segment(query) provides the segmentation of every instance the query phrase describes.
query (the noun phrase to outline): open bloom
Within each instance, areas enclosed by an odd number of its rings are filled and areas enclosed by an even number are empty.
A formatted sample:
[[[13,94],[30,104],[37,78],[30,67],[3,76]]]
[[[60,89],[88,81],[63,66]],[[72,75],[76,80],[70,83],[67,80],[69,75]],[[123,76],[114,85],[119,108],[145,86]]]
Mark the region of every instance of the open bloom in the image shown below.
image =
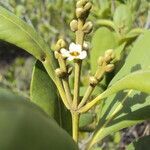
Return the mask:
[[[73,43],[71,43],[69,47],[69,50],[67,50],[63,48],[60,50],[61,53],[63,57],[67,58],[67,60],[71,61],[77,59],[81,59],[82,60],[86,58],[87,54],[87,53],[84,49],[83,51],[81,45]]]

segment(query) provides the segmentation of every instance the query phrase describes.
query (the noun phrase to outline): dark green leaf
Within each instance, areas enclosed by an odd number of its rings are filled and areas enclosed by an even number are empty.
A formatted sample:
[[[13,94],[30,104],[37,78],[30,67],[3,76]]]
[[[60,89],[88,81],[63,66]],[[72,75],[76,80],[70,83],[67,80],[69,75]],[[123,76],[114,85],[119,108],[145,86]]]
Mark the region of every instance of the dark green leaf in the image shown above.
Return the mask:
[[[40,61],[37,61],[33,69],[31,84],[30,89],[30,97],[31,101],[35,103],[39,106],[50,116],[54,118],[58,121],[60,119],[58,118],[59,112],[59,101],[57,92],[56,87],[51,79],[48,75],[45,69]]]
[[[57,150],[63,149],[62,150],[75,150],[79,149],[77,147],[71,138],[65,131],[61,129],[53,119],[49,118],[47,114],[43,111],[40,108],[29,101],[23,98],[3,89],[0,89],[0,149],[3,150],[20,150],[18,149],[25,150],[48,150],[52,149]]]
[[[67,111],[61,102],[61,99],[60,99],[55,85],[52,80],[47,73],[45,69],[40,61],[37,61],[34,67],[33,71],[31,84],[30,89],[30,93],[31,101],[33,102],[42,108],[48,115],[56,120],[61,127],[65,129],[70,133],[71,133],[71,116],[68,110]]]
[[[99,28],[95,33],[92,39],[92,44],[91,59],[91,68],[93,73],[95,73],[95,72],[97,68],[97,62],[99,57],[103,55],[105,51],[109,49],[113,49],[116,46],[117,42],[113,32],[112,32],[108,29],[105,27],[101,27],[103,28]]]
[[[127,146],[126,150],[149,150],[150,140],[150,136],[146,136],[141,138],[140,138]]]

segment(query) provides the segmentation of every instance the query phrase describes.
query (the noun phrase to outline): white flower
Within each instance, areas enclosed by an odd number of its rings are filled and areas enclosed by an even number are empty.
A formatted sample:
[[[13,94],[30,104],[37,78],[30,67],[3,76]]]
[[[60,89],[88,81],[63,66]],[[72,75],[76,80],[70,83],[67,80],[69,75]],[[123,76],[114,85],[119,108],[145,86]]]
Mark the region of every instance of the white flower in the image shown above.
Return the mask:
[[[87,53],[84,49],[83,51],[81,45],[73,43],[71,43],[69,47],[69,50],[67,50],[63,48],[60,50],[60,51],[62,55],[62,56],[66,58],[67,56],[67,60],[71,61],[75,59],[81,59],[82,60],[86,58],[87,57]]]

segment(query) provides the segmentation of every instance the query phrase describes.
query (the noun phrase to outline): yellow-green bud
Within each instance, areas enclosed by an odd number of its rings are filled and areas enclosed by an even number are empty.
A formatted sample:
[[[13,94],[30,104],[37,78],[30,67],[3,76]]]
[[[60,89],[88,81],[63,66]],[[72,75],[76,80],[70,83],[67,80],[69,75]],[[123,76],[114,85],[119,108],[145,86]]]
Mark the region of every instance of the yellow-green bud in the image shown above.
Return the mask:
[[[110,56],[114,53],[114,50],[112,49],[107,49],[109,50],[105,51],[105,55],[106,54]]]
[[[84,7],[84,5],[90,0],[80,0],[76,3],[76,7],[79,8],[80,7]]]
[[[106,62],[109,63],[113,58],[114,60],[115,55],[113,49],[110,49],[106,51],[104,57]]]
[[[92,86],[96,86],[98,84],[98,80],[93,76],[92,75],[89,79],[91,87]]]
[[[98,63],[99,66],[103,66],[102,65],[104,61],[104,57],[100,56],[97,63]]]
[[[66,72],[61,69],[62,68],[57,68],[55,71],[56,75],[60,78],[64,78],[66,76]]]
[[[77,8],[76,11],[76,16],[77,18],[81,18],[82,17],[84,13],[84,9],[80,7],[81,8]]]
[[[107,54],[105,54],[104,57],[104,59],[106,63],[110,63],[111,59],[111,56]]]
[[[83,45],[83,49],[87,51],[88,51],[90,47],[89,48],[89,43],[88,43],[84,41]]]
[[[58,59],[60,55],[58,51],[55,51],[54,54],[56,59]]]
[[[77,31],[78,29],[78,21],[74,19],[74,21],[73,19],[70,23],[70,27],[73,32]]]
[[[58,43],[62,49],[63,48],[66,47],[66,42],[62,39],[60,39],[59,38]]]
[[[85,23],[82,29],[84,32],[85,33],[87,34],[91,32],[93,28],[93,23],[90,21],[89,21]]]
[[[56,44],[55,49],[57,51],[58,51],[62,48],[66,47],[66,43],[63,39],[59,39]]]
[[[108,64],[105,69],[105,71],[109,73],[113,71],[115,67],[114,64]]]
[[[72,72],[73,71],[73,67],[69,67],[68,70],[68,74],[69,76]]]
[[[114,52],[111,56],[112,61],[114,59],[115,59],[116,56]]]
[[[86,11],[87,12],[88,10],[89,12],[92,7],[92,3],[90,2],[86,3],[86,5],[84,7],[84,11]]]

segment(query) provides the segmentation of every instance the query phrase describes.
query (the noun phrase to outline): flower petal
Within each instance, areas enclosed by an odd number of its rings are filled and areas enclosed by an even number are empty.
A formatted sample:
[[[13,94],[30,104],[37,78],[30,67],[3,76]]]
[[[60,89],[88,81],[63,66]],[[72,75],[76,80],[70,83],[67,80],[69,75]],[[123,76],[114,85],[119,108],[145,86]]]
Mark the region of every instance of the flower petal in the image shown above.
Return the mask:
[[[81,45],[77,44],[76,45],[76,51],[80,53],[81,53],[82,49]]]
[[[60,50],[60,51],[63,57],[69,57],[70,56],[69,51],[63,48]]]
[[[67,59],[69,61],[75,60],[74,59],[74,57],[70,55]]]
[[[81,46],[81,45],[73,43],[71,43],[69,47],[69,51],[72,52],[79,52],[80,53],[82,49]]]
[[[69,46],[69,51],[71,51],[69,52],[76,51],[76,44],[72,42]]]
[[[85,59],[87,56],[87,52],[86,51],[82,51],[78,57],[80,59]]]

